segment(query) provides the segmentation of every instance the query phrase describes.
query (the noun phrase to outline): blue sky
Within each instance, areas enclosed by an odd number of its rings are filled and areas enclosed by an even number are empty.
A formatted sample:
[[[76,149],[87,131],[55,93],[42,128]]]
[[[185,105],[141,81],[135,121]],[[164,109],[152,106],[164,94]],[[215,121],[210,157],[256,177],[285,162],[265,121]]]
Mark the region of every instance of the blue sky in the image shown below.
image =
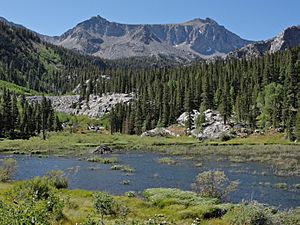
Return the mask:
[[[246,39],[259,40],[271,38],[286,27],[293,25],[300,25],[300,0],[0,0],[0,15],[11,21],[21,24],[33,30],[43,34],[52,35],[59,35],[76,25],[78,23],[95,15],[100,15],[108,20],[123,23],[174,23],[186,21],[195,18],[203,18],[210,17],[231,31]]]

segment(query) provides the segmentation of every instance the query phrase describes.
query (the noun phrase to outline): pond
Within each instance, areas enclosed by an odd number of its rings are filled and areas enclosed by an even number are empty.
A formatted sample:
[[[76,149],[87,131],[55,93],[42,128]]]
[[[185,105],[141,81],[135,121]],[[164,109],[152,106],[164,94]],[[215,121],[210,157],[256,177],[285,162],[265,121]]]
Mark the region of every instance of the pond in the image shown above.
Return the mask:
[[[256,200],[261,203],[269,204],[279,208],[288,208],[300,206],[300,189],[295,189],[295,184],[300,184],[300,177],[282,177],[274,176],[271,171],[267,166],[260,164],[251,162],[234,164],[228,161],[202,160],[202,167],[196,167],[194,159],[185,159],[181,157],[170,157],[177,162],[175,165],[162,164],[157,161],[164,156],[156,153],[122,153],[109,155],[119,158],[119,164],[131,166],[135,171],[131,174],[121,171],[111,170],[112,164],[102,164],[84,161],[76,158],[65,158],[50,156],[45,158],[41,158],[33,156],[17,155],[10,156],[4,155],[0,156],[0,158],[9,157],[16,158],[18,167],[12,179],[19,180],[29,179],[37,176],[41,176],[52,170],[60,170],[64,171],[68,179],[70,189],[80,189],[106,191],[112,194],[122,194],[128,191],[134,191],[139,192],[145,189],[159,187],[179,188],[185,190],[191,190],[191,185],[198,173],[209,170],[223,170],[230,180],[235,180],[239,181],[239,185],[236,191],[230,194],[229,200],[233,202],[239,202],[243,200]],[[288,189],[279,189],[274,186],[278,183],[287,183]],[[129,181],[129,185],[124,185],[124,181]]]

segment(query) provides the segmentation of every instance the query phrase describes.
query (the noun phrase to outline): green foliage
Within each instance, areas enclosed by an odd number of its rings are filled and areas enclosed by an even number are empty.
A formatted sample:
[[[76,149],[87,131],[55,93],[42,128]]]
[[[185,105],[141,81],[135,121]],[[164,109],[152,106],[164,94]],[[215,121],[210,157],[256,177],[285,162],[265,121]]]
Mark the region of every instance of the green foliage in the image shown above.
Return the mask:
[[[63,171],[57,170],[52,170],[54,171],[49,171],[46,175],[46,176],[51,184],[58,189],[65,188],[69,187],[68,186],[68,182],[67,179],[64,175]]]
[[[54,131],[55,125],[54,127],[55,114],[50,101],[43,97],[41,102],[33,101],[26,100],[25,96],[23,95],[18,99],[15,93],[11,92],[5,88],[0,91],[0,137],[7,137],[12,139],[21,138],[25,139],[38,134],[42,131],[44,139],[46,138],[46,131]],[[56,125],[60,124],[58,117],[56,120]],[[61,130],[61,127],[57,127],[57,131]]]
[[[35,179],[28,181],[19,184],[14,187],[7,193],[6,198],[0,205],[0,223],[5,225],[18,224],[52,224],[59,220],[63,218],[62,210],[63,206],[63,201],[59,197],[56,190],[49,181],[45,178],[35,178]]]
[[[257,204],[241,204],[239,205],[234,207],[230,210],[226,214],[223,219],[233,225],[246,225],[244,224],[251,225],[265,225],[272,224],[271,220],[270,213],[268,210]]]
[[[170,188],[153,188],[151,189],[146,189],[143,193],[143,194],[148,201],[149,201],[154,205],[159,206],[157,207],[163,208],[167,206],[178,204],[187,206],[206,205],[210,205],[219,203],[218,199],[206,198],[201,197],[196,194],[196,193],[188,191],[183,191],[178,189]]]
[[[97,213],[99,213],[101,217],[101,223],[104,224],[104,216],[107,215],[115,215],[116,213],[116,203],[111,196],[106,193],[102,192],[98,192],[94,194],[94,207]]]
[[[9,180],[10,180],[11,175],[15,172],[17,164],[16,160],[11,158],[5,158],[7,159],[3,159],[2,163],[1,161],[0,174],[0,182],[5,182]]]
[[[260,108],[261,113],[258,118],[258,124],[260,128],[269,128],[271,125],[275,128],[279,126],[281,124],[281,120],[278,118],[281,118],[282,109],[283,105],[282,104],[283,98],[282,100],[283,94],[283,87],[281,84],[277,84],[273,82],[274,83],[271,83],[265,87],[263,92],[259,94],[257,102],[258,106],[259,110]]]
[[[9,90],[11,92],[13,92],[19,95],[23,95],[22,94],[29,96],[36,95],[40,95],[40,93],[34,90],[21,86],[6,81],[0,80],[0,89],[4,89],[5,88]]]
[[[134,168],[129,167],[131,166],[122,165],[116,164],[118,165],[114,165],[110,168],[113,170],[120,170],[124,172],[131,173],[135,172],[134,171]]]
[[[39,48],[39,59],[40,61],[43,65],[46,70],[49,74],[54,74],[58,69],[56,65],[61,62],[60,55],[57,54],[54,50],[49,47],[45,47],[43,46]]]
[[[119,161],[117,157],[110,157],[106,158],[96,157],[90,157],[92,158],[88,158],[87,161],[91,162],[95,162],[105,164],[109,164],[118,163],[118,161]]]
[[[37,35],[26,29],[9,26],[1,22],[0,25],[0,34],[1,40],[0,49],[0,80],[3,80],[40,92],[54,93],[59,94],[64,93],[73,89],[77,86],[83,76],[92,76],[96,73],[98,73],[100,68],[104,67],[104,63],[98,58],[88,56],[84,56],[69,50],[43,42],[40,39]]]
[[[203,197],[216,198],[223,200],[224,200],[227,195],[231,192],[235,190],[238,184],[238,182],[234,181],[229,181],[229,180],[225,174],[224,171],[206,171],[199,174],[198,175],[195,181],[196,182],[192,184],[192,187],[195,191],[197,193],[201,196]]]
[[[138,101],[134,102],[129,105],[116,106],[110,115],[112,132],[120,132],[130,134],[134,133],[139,134],[143,131],[155,128],[157,126],[168,126],[174,123],[183,112],[187,112],[188,118],[185,124],[187,128],[192,129],[191,111],[200,108],[201,113],[206,109],[213,109],[220,110],[225,123],[230,122],[230,118],[233,114],[236,120],[245,124],[252,129],[259,127],[263,129],[276,128],[282,128],[286,130],[289,137],[293,137],[296,116],[295,111],[299,106],[299,78],[297,74],[300,67],[299,53],[300,47],[251,60],[241,60],[231,59],[224,62],[219,61],[211,64],[200,63],[189,67],[182,67],[140,70],[133,71],[127,68],[121,68],[116,71],[110,71],[110,79],[106,81],[107,86],[113,85],[112,91],[120,91],[137,92]],[[203,115],[196,120],[196,126],[199,130],[204,120]]]
[[[296,118],[295,133],[295,138],[299,143],[300,141],[300,109],[299,107],[297,113]]]
[[[199,206],[194,206],[180,212],[179,214],[181,219],[195,219],[197,218],[201,220],[207,219],[206,220],[213,218],[219,218],[223,216],[227,211],[227,208],[222,207],[218,205],[197,205]]]

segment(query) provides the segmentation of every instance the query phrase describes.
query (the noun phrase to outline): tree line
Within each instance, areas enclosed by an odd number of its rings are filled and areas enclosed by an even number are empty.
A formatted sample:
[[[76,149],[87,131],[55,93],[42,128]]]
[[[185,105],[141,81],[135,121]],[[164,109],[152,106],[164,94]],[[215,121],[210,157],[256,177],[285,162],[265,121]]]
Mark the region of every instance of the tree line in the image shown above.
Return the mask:
[[[41,102],[31,102],[27,100],[24,95],[18,97],[15,93],[11,92],[5,88],[0,90],[0,137],[7,137],[12,139],[17,138],[28,138],[37,135],[41,133],[44,139],[46,138],[46,131],[58,131],[62,130],[61,123],[51,104],[51,101],[46,99],[46,97],[43,97]]]

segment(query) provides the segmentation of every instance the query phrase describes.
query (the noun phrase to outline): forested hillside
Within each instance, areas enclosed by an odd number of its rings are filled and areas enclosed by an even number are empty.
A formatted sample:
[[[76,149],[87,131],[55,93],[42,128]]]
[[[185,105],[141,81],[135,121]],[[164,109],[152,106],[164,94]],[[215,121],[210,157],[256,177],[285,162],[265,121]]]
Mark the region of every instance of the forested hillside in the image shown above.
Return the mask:
[[[81,77],[89,76],[99,74],[99,70],[103,68],[104,64],[101,59],[87,56],[83,56],[79,54],[60,47],[54,46],[41,41],[39,37],[38,37],[30,31],[22,28],[12,27],[0,22],[0,79],[28,88],[41,92],[53,93],[57,94],[66,92],[72,90],[80,81]]]
[[[222,114],[226,123],[232,115],[236,120],[244,123],[252,129],[259,128],[266,129],[271,128],[284,128],[291,139],[293,139],[293,131],[295,124],[297,111],[299,107],[300,89],[300,47],[250,60],[238,60],[233,58],[229,60],[208,64],[200,64],[188,67],[180,67],[168,69],[137,70],[133,71],[129,68],[106,71],[110,76],[109,80],[98,80],[96,93],[115,92],[136,92],[139,101],[131,105],[120,105],[112,111],[111,122],[113,131],[139,134],[143,131],[158,126],[165,126],[175,123],[176,119],[183,111],[192,112],[192,109],[197,109],[203,112],[206,109],[218,109]]]

